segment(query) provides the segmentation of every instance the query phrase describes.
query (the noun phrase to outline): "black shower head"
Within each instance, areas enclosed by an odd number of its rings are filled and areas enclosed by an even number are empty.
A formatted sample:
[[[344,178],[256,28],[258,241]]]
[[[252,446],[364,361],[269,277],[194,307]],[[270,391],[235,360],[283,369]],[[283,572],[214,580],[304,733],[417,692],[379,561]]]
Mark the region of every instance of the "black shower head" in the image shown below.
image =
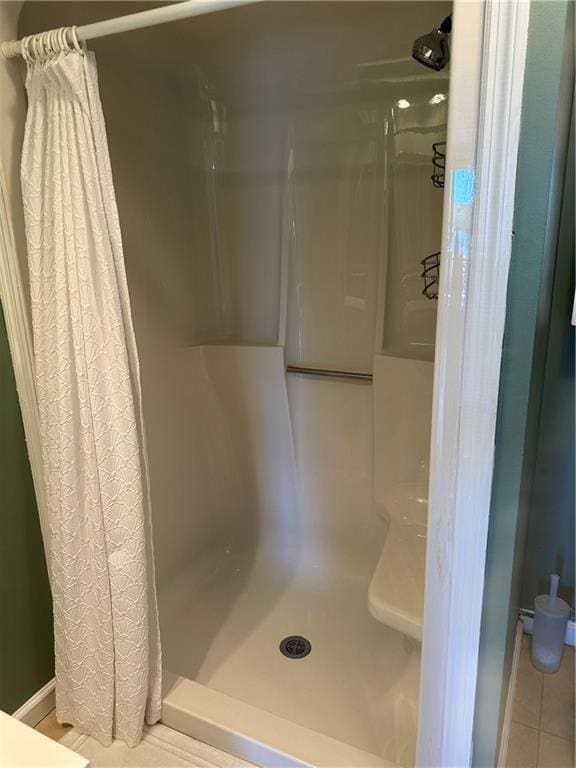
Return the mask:
[[[448,64],[450,56],[448,41],[448,36],[451,31],[452,25],[452,18],[451,15],[444,19],[440,27],[434,29],[430,32],[416,39],[413,44],[412,55],[415,60],[427,67],[437,71],[441,70]]]

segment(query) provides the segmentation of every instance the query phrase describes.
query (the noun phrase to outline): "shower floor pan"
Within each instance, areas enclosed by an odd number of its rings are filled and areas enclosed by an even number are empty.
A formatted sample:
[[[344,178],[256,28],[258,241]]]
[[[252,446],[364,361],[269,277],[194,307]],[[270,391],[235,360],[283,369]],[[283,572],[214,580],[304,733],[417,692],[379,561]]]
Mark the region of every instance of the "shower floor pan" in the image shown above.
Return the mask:
[[[218,562],[214,556],[207,558],[203,574],[197,565],[160,594],[165,673],[164,724],[256,764],[268,766],[367,767],[414,764],[420,657],[420,644],[373,619],[367,608],[367,592],[371,565],[336,569],[331,566],[305,569],[305,555],[294,569],[283,573],[275,561],[249,562],[241,556],[224,555]],[[311,652],[303,658],[289,659],[280,652],[280,642],[289,635],[302,635],[311,642]]]

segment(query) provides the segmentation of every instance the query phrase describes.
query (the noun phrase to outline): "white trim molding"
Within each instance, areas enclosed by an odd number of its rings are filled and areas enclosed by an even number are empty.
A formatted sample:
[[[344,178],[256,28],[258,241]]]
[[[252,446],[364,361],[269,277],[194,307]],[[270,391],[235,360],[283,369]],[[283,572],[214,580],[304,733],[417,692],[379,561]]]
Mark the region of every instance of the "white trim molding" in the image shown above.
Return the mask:
[[[530,3],[520,1],[473,3],[455,0],[442,253],[434,389],[423,648],[417,766],[467,768],[472,762],[472,741],[487,539],[493,467],[500,369],[506,310],[507,283],[511,253],[513,212],[526,48]]]
[[[55,707],[55,678],[52,679],[24,703],[12,716],[29,726],[34,727],[52,711]]]

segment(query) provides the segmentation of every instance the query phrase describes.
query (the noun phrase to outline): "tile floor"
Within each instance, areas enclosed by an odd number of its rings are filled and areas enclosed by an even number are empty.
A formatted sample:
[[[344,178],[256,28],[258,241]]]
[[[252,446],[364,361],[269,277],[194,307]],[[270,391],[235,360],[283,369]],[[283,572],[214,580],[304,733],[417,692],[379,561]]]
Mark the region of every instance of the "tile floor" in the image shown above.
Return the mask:
[[[55,741],[60,741],[71,728],[73,726],[63,725],[59,724],[56,718],[56,710],[54,709],[42,720],[36,725],[35,729],[51,739]]]
[[[60,725],[57,721],[54,710],[35,727],[45,735],[89,759],[91,768],[256,768],[256,767],[215,748],[179,733],[159,723],[145,728],[142,740],[135,748],[129,748],[122,742],[116,741],[109,747],[103,747],[94,739],[80,734],[73,727]]]
[[[523,635],[512,715],[512,720],[506,768],[573,768],[575,764],[574,740],[575,736],[575,684],[574,647],[565,646],[562,663],[558,673],[551,675],[540,673],[532,666],[530,658],[531,646],[531,636]]]
[[[256,768],[256,767],[206,744],[186,736],[159,723],[153,726],[145,727],[141,742],[135,748],[130,748],[120,741],[114,741],[110,747],[102,747],[95,739],[80,734],[73,729],[66,734],[61,741],[62,744],[89,759],[91,768]]]

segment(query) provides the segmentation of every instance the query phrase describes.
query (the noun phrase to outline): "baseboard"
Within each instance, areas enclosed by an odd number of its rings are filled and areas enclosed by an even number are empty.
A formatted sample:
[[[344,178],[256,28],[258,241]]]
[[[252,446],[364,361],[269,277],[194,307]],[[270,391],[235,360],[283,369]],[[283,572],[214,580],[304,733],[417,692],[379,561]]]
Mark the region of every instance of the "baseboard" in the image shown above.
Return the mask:
[[[519,620],[517,624],[514,646],[513,656],[508,688],[498,756],[498,760],[497,764],[498,768],[505,768],[507,764],[507,755],[510,733],[514,695],[516,684],[524,628],[523,621]]]
[[[576,644],[576,621],[570,620],[567,626],[565,640],[565,644],[575,646]],[[524,625],[524,633],[531,635],[533,634],[533,624],[534,620],[532,615],[526,614],[520,615]]]
[[[34,727],[55,708],[55,678],[53,678],[22,705],[12,716],[29,726]]]

